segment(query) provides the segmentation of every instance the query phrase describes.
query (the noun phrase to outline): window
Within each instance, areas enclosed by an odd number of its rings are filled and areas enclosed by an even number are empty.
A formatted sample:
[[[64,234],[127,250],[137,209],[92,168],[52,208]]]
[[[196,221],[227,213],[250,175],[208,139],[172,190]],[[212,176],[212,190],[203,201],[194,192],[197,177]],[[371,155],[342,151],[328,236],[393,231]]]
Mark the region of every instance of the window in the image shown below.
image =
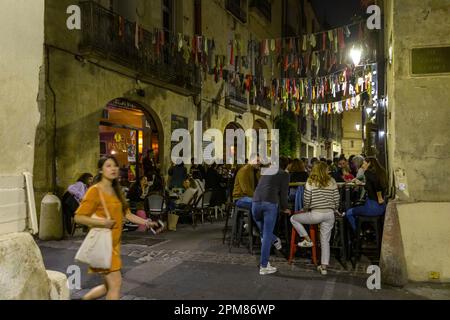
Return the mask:
[[[247,23],[247,0],[226,0],[226,9],[234,16],[243,23]]]
[[[201,35],[202,33],[202,16],[201,18],[202,11],[201,0],[195,0],[194,5],[194,34],[197,35]]]
[[[354,142],[355,141],[351,140],[351,148],[354,148]]]
[[[174,11],[173,0],[162,0],[162,4],[163,24],[163,29],[165,33],[165,39],[169,39],[170,34],[173,33],[174,27]]]
[[[121,0],[110,0],[110,10],[111,10],[116,13],[128,20],[134,23],[137,19],[136,13],[137,5],[137,0],[129,0],[125,1]]]
[[[250,5],[250,7],[256,8],[265,19],[270,22],[271,21],[272,13],[272,6],[269,0],[251,0]]]

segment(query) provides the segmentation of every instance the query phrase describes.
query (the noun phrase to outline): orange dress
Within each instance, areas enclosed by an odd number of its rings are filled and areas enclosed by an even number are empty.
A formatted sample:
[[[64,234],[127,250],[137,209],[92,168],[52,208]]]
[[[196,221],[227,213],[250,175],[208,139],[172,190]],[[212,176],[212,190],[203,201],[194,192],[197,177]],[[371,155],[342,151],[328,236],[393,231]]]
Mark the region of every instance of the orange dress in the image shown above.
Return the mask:
[[[120,270],[122,265],[120,254],[120,247],[122,230],[123,216],[122,204],[116,195],[112,195],[102,192],[102,194],[112,220],[116,221],[114,227],[111,229],[113,250],[112,255],[111,269],[99,269],[89,268],[89,272],[100,273],[106,274]],[[95,214],[99,217],[106,218],[106,214],[102,205],[98,189],[94,186],[88,190],[75,214],[81,216],[88,216],[90,217]]]

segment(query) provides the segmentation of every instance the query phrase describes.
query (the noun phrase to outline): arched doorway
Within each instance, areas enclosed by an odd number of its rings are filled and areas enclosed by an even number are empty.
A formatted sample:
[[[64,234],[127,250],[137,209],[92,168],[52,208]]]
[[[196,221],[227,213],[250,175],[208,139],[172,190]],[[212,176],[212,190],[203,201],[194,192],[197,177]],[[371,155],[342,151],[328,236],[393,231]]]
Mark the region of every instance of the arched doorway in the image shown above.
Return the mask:
[[[259,149],[260,143],[267,143],[267,153],[268,157],[270,155],[271,147],[271,134],[269,130],[268,129],[268,125],[263,120],[259,119],[258,119],[254,121],[253,128],[256,132],[257,136],[257,141],[258,151],[259,153]],[[260,136],[259,130],[267,130],[267,141],[261,141]]]
[[[135,181],[144,174],[142,163],[144,157],[150,150],[150,156],[155,167],[161,163],[163,143],[163,133],[160,125],[157,124],[158,119],[151,115],[149,111],[144,108],[139,104],[126,99],[119,98],[108,102],[103,110],[99,125],[100,147],[100,156],[114,155],[117,158],[121,167],[120,173],[122,185],[126,186]]]
[[[232,160],[233,165],[237,165],[237,149],[238,151],[237,139],[234,140],[234,144],[230,146],[230,152],[232,156],[232,158],[231,159],[227,159],[227,143],[226,134],[227,130],[237,130],[242,129],[245,133],[245,131],[242,126],[235,122],[231,122],[225,127],[224,131],[223,146],[224,144],[223,151],[224,163],[227,163]]]
[[[254,121],[253,129],[257,130],[264,129],[268,130],[268,126],[267,126],[266,122],[260,119],[258,119]]]

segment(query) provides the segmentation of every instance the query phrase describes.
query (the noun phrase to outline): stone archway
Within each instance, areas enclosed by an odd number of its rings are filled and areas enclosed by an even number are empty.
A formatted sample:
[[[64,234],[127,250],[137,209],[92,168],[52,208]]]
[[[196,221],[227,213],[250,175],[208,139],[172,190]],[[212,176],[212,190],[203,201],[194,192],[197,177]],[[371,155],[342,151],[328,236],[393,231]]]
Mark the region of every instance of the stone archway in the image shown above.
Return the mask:
[[[267,142],[265,141],[262,142],[267,143],[267,151],[269,155],[271,151],[271,133],[268,126],[266,122],[261,119],[258,119],[254,121],[253,128],[256,132],[257,136],[257,145],[258,147],[259,148],[260,144],[261,143],[260,138],[259,130],[267,130]],[[258,150],[259,153],[259,149]]]
[[[122,98],[118,98],[110,101],[104,107],[99,123],[100,149],[101,156],[109,155],[113,155],[118,159],[121,166],[121,174],[122,180],[130,182],[134,181],[143,174],[142,159],[147,150],[152,150],[155,164],[160,164],[164,156],[164,133],[160,119],[152,109],[142,103]]]
[[[269,129],[267,123],[264,121],[260,119],[256,119],[258,120],[255,120],[253,125],[253,129],[257,130],[264,129],[268,130]]]
[[[236,122],[230,122],[225,128],[223,134],[224,137],[223,142],[223,153],[224,161],[226,164],[227,147],[226,134],[227,130],[237,130],[242,129],[245,133],[245,130],[241,125]],[[237,164],[237,141],[235,140],[233,147],[232,145],[233,150],[231,152],[233,155],[233,164]],[[247,151],[248,150],[244,151],[247,152]]]

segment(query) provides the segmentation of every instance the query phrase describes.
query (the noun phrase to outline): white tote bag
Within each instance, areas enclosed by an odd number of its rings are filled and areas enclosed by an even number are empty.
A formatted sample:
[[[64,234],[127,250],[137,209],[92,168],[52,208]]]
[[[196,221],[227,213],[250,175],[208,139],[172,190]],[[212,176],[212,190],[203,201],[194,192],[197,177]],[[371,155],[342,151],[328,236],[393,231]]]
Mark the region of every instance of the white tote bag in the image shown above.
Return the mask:
[[[91,268],[107,269],[111,269],[112,257],[112,236],[111,229],[101,228],[92,228],[87,235],[75,257],[76,261],[88,264]],[[97,187],[102,205],[108,219],[112,219],[110,215],[103,197],[101,190]],[[92,218],[96,218],[95,214]]]

